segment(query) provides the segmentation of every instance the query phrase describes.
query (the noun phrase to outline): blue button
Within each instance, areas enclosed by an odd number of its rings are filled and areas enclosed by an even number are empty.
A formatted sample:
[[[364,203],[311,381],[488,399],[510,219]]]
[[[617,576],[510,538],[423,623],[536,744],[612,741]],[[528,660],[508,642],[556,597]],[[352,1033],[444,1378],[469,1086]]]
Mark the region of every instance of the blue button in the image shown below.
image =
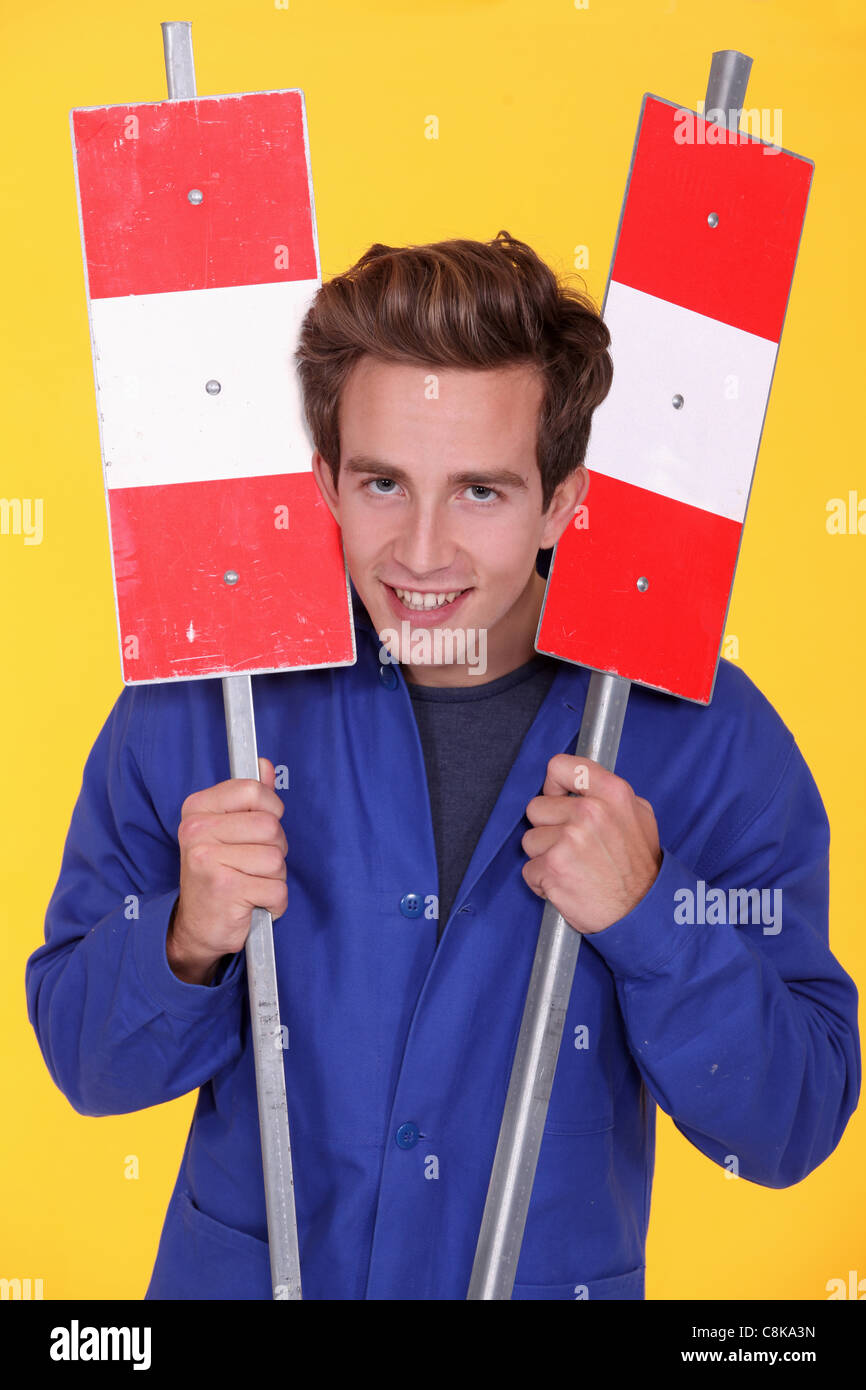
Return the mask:
[[[400,899],[400,910],[403,915],[409,918],[416,918],[422,915],[424,906],[424,901],[421,895],[414,893],[407,893]]]
[[[395,1138],[398,1146],[404,1149],[409,1149],[415,1146],[419,1140],[420,1132],[416,1123],[412,1122],[406,1122],[397,1129]]]
[[[384,664],[379,666],[379,674],[380,680],[385,687],[389,689],[394,689],[398,683],[398,677],[393,665],[388,664]]]

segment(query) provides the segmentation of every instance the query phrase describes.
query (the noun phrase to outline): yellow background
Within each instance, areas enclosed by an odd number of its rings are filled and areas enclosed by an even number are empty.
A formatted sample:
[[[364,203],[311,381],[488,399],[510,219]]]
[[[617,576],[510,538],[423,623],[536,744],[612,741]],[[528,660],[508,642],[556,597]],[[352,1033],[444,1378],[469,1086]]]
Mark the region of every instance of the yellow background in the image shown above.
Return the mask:
[[[739,642],[739,661],[792,729],[825,800],[832,828],[831,947],[857,980],[864,966],[864,720],[866,535],[828,535],[827,500],[866,490],[861,419],[864,397],[864,216],[862,111],[866,10],[859,0],[591,0],[585,11],[566,0],[289,0],[285,9],[263,0],[210,0],[174,11],[160,4],[29,2],[5,8],[0,109],[5,151],[0,178],[2,257],[2,496],[43,498],[45,535],[40,546],[0,534],[3,660],[2,935],[2,1094],[0,1276],[43,1278],[45,1298],[142,1298],[193,1108],[194,1094],[147,1112],[97,1119],[77,1116],[48,1076],[25,1012],[23,965],[37,944],[86,756],[121,684],[68,117],[71,108],[165,98],[160,20],[191,19],[199,95],[301,86],[306,95],[323,276],[343,270],[375,240],[397,245],[460,236],[490,239],[501,227],[529,243],[560,272],[570,272],[577,244],[591,250],[586,284],[598,303],[603,295],[642,95],[646,90],[693,109],[704,95],[712,50],[737,47],[754,58],[746,105],[782,111],[781,146],[815,160],[816,169],[727,626]],[[801,1184],[779,1192],[732,1179],[688,1144],[660,1110],[656,1177],[648,1251],[647,1297],[825,1299],[828,1279],[866,1278],[866,1126],[856,1113],[836,1153]],[[128,1155],[139,1157],[139,1179],[124,1178]],[[429,115],[439,117],[439,140],[424,138]]]

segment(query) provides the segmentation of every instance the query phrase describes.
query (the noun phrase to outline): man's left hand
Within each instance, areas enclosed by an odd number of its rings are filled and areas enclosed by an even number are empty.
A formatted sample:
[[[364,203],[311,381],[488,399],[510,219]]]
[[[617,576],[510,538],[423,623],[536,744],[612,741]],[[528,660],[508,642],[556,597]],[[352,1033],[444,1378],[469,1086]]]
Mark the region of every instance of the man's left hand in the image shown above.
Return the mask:
[[[630,784],[591,759],[559,753],[550,760],[542,793],[527,804],[526,815],[533,826],[520,841],[528,859],[521,872],[530,889],[550,902],[571,926],[582,933],[594,934],[626,916],[648,892],[659,872],[662,860],[656,819],[650,802],[635,794]]]

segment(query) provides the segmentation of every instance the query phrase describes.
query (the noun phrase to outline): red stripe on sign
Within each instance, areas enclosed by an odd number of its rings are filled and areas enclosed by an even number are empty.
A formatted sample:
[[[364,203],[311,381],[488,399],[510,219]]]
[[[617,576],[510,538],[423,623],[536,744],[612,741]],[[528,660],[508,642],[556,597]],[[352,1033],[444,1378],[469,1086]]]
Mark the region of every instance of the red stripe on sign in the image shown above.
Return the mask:
[[[108,495],[124,683],[348,663],[354,661],[344,558],[339,528],[324,502],[312,474],[282,474],[239,479],[112,489]],[[224,576],[234,570],[238,582],[227,583]]]
[[[594,472],[586,499],[588,525],[582,530],[571,524],[556,545],[536,645],[538,651],[706,704],[710,701],[742,528],[735,521]],[[641,592],[636,583],[646,577],[649,586]]]
[[[647,95],[644,104],[610,279],[778,343],[780,339],[814,165],[811,161],[780,150],[773,152],[761,140],[740,137],[737,143],[706,144],[716,129],[699,115]],[[712,213],[719,219],[714,228],[707,221]]]
[[[318,278],[301,92],[280,91],[76,110],[71,115],[90,299]],[[188,200],[192,189],[203,194],[199,203]]]

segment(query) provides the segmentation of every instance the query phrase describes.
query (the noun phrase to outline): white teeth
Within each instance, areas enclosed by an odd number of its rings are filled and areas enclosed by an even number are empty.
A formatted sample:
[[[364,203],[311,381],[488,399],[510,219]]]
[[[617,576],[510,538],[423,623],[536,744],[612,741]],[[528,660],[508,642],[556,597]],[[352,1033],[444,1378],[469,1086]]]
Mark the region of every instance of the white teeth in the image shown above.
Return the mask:
[[[406,606],[420,610],[431,609],[452,602],[464,591],[460,590],[441,594],[415,592],[394,588],[397,594]]]

